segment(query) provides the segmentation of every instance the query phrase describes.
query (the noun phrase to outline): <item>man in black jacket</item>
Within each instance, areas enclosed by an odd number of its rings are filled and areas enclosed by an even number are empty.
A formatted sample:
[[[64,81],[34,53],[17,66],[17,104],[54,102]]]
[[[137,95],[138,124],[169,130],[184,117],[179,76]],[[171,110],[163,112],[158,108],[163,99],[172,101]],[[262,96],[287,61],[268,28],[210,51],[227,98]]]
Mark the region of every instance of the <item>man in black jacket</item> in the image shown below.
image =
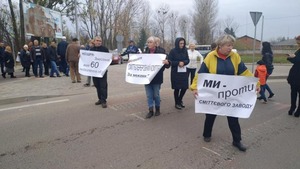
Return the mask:
[[[108,92],[107,75],[107,71],[106,71],[102,78],[98,77],[93,77],[93,81],[94,85],[95,86],[97,90],[98,100],[95,104],[95,105],[99,105],[101,104],[103,108],[107,108],[107,98]],[[102,46],[102,41],[101,37],[97,36],[94,40],[94,44],[95,46],[90,49],[92,51],[105,52],[109,53],[109,51],[106,47]]]

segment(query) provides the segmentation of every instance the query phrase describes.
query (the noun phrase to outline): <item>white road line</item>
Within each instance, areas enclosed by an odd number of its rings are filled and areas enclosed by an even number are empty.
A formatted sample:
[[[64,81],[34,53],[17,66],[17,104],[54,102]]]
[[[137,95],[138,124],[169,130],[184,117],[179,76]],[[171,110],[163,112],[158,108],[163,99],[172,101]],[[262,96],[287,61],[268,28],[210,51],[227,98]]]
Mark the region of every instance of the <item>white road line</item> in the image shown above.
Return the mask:
[[[13,107],[6,108],[0,109],[0,112],[3,111],[18,109],[30,107],[44,105],[56,103],[65,102],[69,101],[69,99],[65,99],[61,100],[57,100],[55,101],[44,102],[33,104],[26,105]]]
[[[201,147],[204,149],[215,154],[219,156],[222,156],[220,154],[212,150],[205,147]]]
[[[129,114],[133,116],[134,116],[139,119],[145,121],[145,119],[141,117],[136,114]]]

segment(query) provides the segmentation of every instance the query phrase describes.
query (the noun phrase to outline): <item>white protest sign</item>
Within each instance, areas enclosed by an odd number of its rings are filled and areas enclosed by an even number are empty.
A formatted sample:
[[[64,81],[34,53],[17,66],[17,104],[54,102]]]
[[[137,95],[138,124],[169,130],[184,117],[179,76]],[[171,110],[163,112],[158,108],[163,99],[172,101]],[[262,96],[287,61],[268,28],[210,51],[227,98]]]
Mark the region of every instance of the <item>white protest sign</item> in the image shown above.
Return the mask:
[[[86,76],[99,77],[103,77],[108,67],[112,61],[112,53],[98,52],[96,51],[80,50],[79,67],[79,73]]]
[[[130,54],[130,59],[127,65],[126,72],[126,82],[134,84],[149,84],[162,67],[163,65],[163,60],[167,59],[165,54]]]
[[[237,117],[244,118],[248,118],[251,114],[254,108],[257,99],[256,92],[256,87],[258,80],[257,78],[253,77],[238,76],[222,75],[203,73],[198,74],[198,84],[197,82],[198,96],[195,102],[195,113],[202,113],[219,115]]]

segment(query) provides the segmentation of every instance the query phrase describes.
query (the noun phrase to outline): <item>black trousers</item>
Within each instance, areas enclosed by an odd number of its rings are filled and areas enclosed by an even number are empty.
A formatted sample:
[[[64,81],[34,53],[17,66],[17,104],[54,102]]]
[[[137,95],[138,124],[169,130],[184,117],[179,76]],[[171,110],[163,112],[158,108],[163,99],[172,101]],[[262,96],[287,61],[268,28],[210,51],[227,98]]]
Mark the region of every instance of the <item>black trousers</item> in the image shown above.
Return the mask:
[[[233,140],[235,142],[240,142],[241,140],[241,129],[239,123],[238,118],[234,117],[231,117],[227,116],[228,123],[230,130],[232,134]],[[204,126],[203,137],[211,137],[212,130],[215,119],[217,115],[207,114],[206,113],[206,117]]]
[[[192,69],[188,68],[187,69],[188,74],[191,74],[190,83],[191,85],[195,76],[196,69]]]
[[[175,105],[181,104],[182,102],[183,97],[185,94],[187,89],[174,89],[174,95]]]
[[[103,103],[106,103],[108,92],[107,75],[107,71],[102,78],[97,77],[93,77],[93,82],[95,87],[96,87],[98,99]]]
[[[296,104],[297,98],[297,96],[299,96],[298,103],[298,107],[297,111],[300,111],[300,106],[299,108],[300,102],[300,85],[290,85],[291,89],[291,95],[290,93],[291,99],[291,110],[295,110],[297,106]]]

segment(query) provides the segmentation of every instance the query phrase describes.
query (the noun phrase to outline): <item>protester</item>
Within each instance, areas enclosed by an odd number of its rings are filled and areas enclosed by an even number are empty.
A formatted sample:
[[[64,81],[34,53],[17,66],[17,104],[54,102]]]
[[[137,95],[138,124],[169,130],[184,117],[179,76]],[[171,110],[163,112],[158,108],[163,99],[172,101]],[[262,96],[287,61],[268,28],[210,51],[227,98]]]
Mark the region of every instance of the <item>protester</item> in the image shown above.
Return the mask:
[[[186,69],[186,65],[190,62],[186,46],[186,42],[184,38],[177,38],[175,41],[175,48],[172,49],[169,54],[169,60],[171,63],[171,83],[172,89],[174,89],[175,108],[180,110],[185,107],[182,100],[188,88],[188,79],[189,75]]]
[[[14,68],[15,62],[12,54],[12,50],[10,46],[6,46],[5,49],[4,54],[4,58],[6,71],[10,76],[12,78],[16,78],[16,76],[14,76]]]
[[[58,62],[60,72],[62,72],[66,75],[64,76],[69,76],[69,70],[68,65],[66,59],[66,51],[68,44],[66,41],[66,37],[64,36],[63,35],[61,42],[59,42],[57,46]]]
[[[23,47],[23,48],[21,52],[20,57],[23,63],[23,65],[25,69],[25,77],[30,77],[30,72],[29,74],[30,70],[31,60],[30,53],[28,49],[28,45],[25,44]]]
[[[0,63],[2,76],[3,78],[7,78],[5,76],[5,69],[4,66],[5,68],[4,59],[4,52],[5,50],[4,43],[0,42]]]
[[[193,79],[195,75],[196,70],[198,66],[198,60],[199,58],[200,62],[199,64],[201,65],[203,61],[203,56],[196,50],[195,49],[195,45],[194,43],[190,43],[189,45],[188,54],[190,61],[188,65],[187,64],[187,68],[188,76],[191,75],[190,84],[192,84]]]
[[[268,76],[267,69],[265,64],[264,61],[261,60],[256,63],[258,64],[255,71],[255,77],[258,77],[260,84],[260,96],[256,99],[261,100],[265,101],[262,103],[267,103],[267,100],[265,94],[266,87],[267,83],[266,85],[266,80]]]
[[[224,35],[219,37],[216,43],[217,47],[215,51],[210,52],[204,60],[198,73],[204,73],[219,74],[239,76],[252,76],[254,75],[250,72],[242,61],[238,53],[232,52],[234,41],[235,43],[235,38],[230,35]],[[241,143],[241,130],[239,122],[237,117],[231,117],[227,116],[228,124],[232,134],[233,140],[233,146],[237,147],[241,151],[246,151],[246,147]],[[204,129],[203,133],[204,141],[209,142],[211,141],[211,136],[212,130],[216,115],[210,114],[206,114],[206,117],[204,125]],[[196,98],[198,94],[197,86],[198,76],[196,75],[193,81],[193,83],[190,87],[193,92]],[[259,90],[259,88],[256,89]]]
[[[34,63],[34,70],[33,70],[35,77],[39,77],[38,76],[41,78],[45,77],[43,75],[43,64],[45,60],[42,48],[39,46],[39,42],[38,40],[34,40],[33,45],[34,43],[34,45],[31,50],[31,57]],[[37,71],[39,67],[39,74]]]
[[[106,71],[102,78],[98,77],[93,77],[93,82],[97,90],[98,101],[94,104],[97,105],[102,105],[102,108],[107,108],[107,102],[108,92],[107,75],[107,71]],[[102,46],[102,41],[101,37],[97,36],[94,40],[94,47],[89,50],[93,51],[104,52],[109,53],[109,50],[104,46]]]
[[[94,40],[92,39],[88,42],[90,43],[86,46],[85,50],[89,50],[94,47]],[[85,84],[84,85],[85,87],[89,87],[91,83],[91,76],[88,76]]]
[[[164,48],[160,46],[160,42],[161,42],[160,38],[156,37],[154,37],[156,46],[157,49],[164,53],[166,53],[165,49]]]
[[[299,117],[300,115],[300,79],[299,75],[300,69],[300,35],[296,37],[296,43],[297,41],[298,48],[294,54],[288,54],[287,56],[287,60],[291,62],[293,64],[289,72],[287,80],[290,85],[291,91],[291,104],[290,109],[288,112],[289,115],[293,115],[293,112],[295,117]],[[298,101],[298,109],[297,106],[296,107],[297,96],[299,96]],[[297,111],[294,114],[295,109]],[[297,108],[297,110],[296,109]]]
[[[268,42],[263,42],[262,45],[262,60],[265,64],[267,69],[268,76],[267,78],[272,74],[274,68],[273,63],[273,53],[271,48],[271,44]],[[275,95],[267,83],[267,79],[266,80],[265,89],[267,90],[269,94],[268,98],[272,98]]]
[[[49,47],[48,49],[47,43],[43,42],[42,45],[43,54],[44,56],[43,55],[44,61],[44,68],[45,72],[44,70],[44,75],[49,76],[50,60]]]
[[[164,64],[164,65],[155,76],[150,83],[145,85],[145,89],[147,97],[147,100],[149,112],[146,116],[146,118],[151,118],[153,115],[158,116],[160,115],[160,101],[161,103],[160,95],[160,91],[161,85],[163,82],[163,73],[165,69],[170,67],[169,63],[167,59],[166,59],[161,62]],[[156,54],[154,53],[159,53],[164,54],[165,51],[160,48],[157,47],[157,43],[155,43],[155,37],[149,37],[147,40],[147,47],[145,53]],[[155,108],[155,114],[154,111],[154,106]]]
[[[72,41],[72,43],[68,45],[66,52],[66,60],[70,67],[70,75],[72,83],[76,83],[76,81],[77,79],[77,83],[81,83],[81,76],[79,72],[79,66],[78,68],[80,50],[80,46],[77,38],[73,38]],[[75,79],[76,76],[76,80]]]
[[[121,56],[128,55],[128,59],[129,61],[129,56],[131,53],[136,54],[134,53],[139,53],[139,51],[137,47],[136,48],[135,44],[133,40],[130,40],[129,43],[129,45],[126,50],[122,55],[121,53]]]
[[[49,48],[49,58],[51,67],[50,76],[51,77],[55,77],[54,74],[55,72],[56,74],[57,77],[61,77],[59,72],[57,68],[56,62],[58,58],[56,50],[56,42],[54,41],[52,41]]]

